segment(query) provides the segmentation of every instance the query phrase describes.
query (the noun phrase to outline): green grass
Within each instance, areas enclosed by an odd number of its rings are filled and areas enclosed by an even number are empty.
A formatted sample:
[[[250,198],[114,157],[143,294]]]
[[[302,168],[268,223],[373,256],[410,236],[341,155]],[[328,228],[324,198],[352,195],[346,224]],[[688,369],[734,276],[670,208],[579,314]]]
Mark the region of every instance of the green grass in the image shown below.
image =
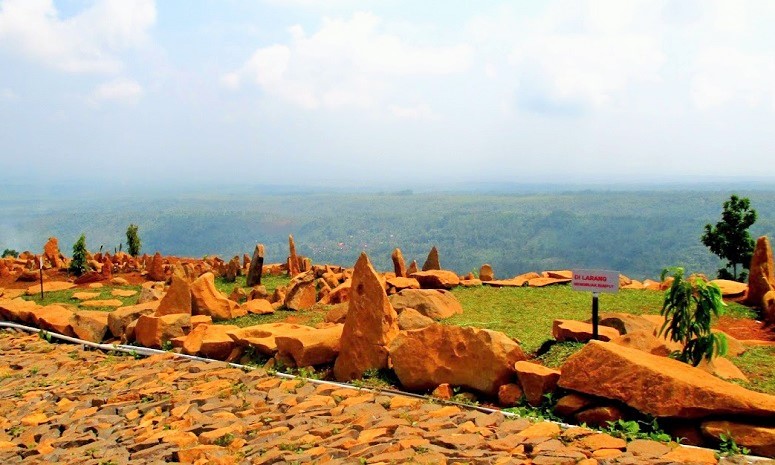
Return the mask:
[[[769,394],[775,395],[775,347],[751,347],[742,355],[732,359],[732,362],[749,378],[749,382],[737,382],[742,386],[748,389]]]
[[[74,293],[81,292],[99,292],[98,296],[91,300],[101,300],[116,299],[121,301],[124,306],[132,305],[136,304],[139,298],[141,286],[137,285],[133,286],[113,286],[105,285],[101,288],[94,289],[88,288],[75,288],[62,291],[49,292],[45,292],[42,300],[39,294],[21,296],[26,300],[35,302],[40,305],[62,304],[79,308],[86,310],[113,311],[114,307],[80,307],[81,301],[72,297]],[[138,292],[134,295],[129,297],[120,297],[111,295],[111,291],[115,289],[128,290],[132,290]]]
[[[242,287],[249,295],[251,288],[246,285],[246,276],[237,276],[235,283],[228,282],[222,277],[216,277],[215,282],[216,288],[227,296],[229,296],[235,287]],[[285,275],[276,276],[264,275],[260,283],[265,286],[270,295],[274,292],[276,288],[289,285],[290,278]]]
[[[444,321],[444,323],[465,326],[474,326],[499,331],[520,341],[524,351],[533,352],[545,341],[552,338],[552,324],[555,319],[570,319],[584,321],[591,318],[592,293],[573,291],[569,285],[556,285],[542,288],[521,287],[513,288],[494,288],[487,286],[466,288],[458,287],[452,291],[463,306],[464,312]],[[612,312],[622,312],[632,314],[660,314],[664,296],[662,292],[643,290],[621,290],[614,294],[599,294],[599,313]],[[726,309],[726,314],[738,318],[746,317],[751,318],[754,314],[751,310],[738,304],[730,303]]]

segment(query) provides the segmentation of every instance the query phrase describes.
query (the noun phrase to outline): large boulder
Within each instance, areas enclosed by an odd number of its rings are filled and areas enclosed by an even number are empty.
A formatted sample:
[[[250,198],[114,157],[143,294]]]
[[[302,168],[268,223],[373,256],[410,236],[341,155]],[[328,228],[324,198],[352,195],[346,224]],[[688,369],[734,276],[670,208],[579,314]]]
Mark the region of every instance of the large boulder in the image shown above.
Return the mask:
[[[569,358],[562,367],[559,387],[591,395],[620,401],[642,412],[658,417],[700,418],[723,416],[738,416],[772,418],[775,414],[775,396],[754,392],[722,380],[702,370],[681,362],[619,345],[598,341],[590,341],[584,348]]]
[[[766,236],[761,236],[757,240],[752,257],[749,269],[748,293],[745,302],[748,306],[762,306],[762,300],[766,293],[772,290],[775,285],[775,266],[772,249],[769,240]]]
[[[201,324],[193,328],[185,337],[182,344],[183,352],[192,355],[200,355],[209,358],[220,360],[227,360],[230,356],[236,346],[234,339],[228,334],[238,329],[238,327],[231,325],[221,325]]]
[[[435,323],[433,319],[426,316],[411,308],[405,308],[399,313],[398,322],[399,330],[409,330],[420,329],[431,325]]]
[[[339,354],[343,325],[334,325],[312,331],[286,335],[278,334],[275,338],[279,354],[290,356],[298,367],[314,366],[333,362]]]
[[[617,312],[601,313],[598,319],[599,325],[613,328],[623,335],[639,331],[654,332],[654,330],[659,330],[659,326],[654,320],[637,315]],[[585,322],[591,323],[591,318]]]
[[[197,315],[207,315],[213,318],[213,321],[231,319],[247,314],[247,310],[240,308],[238,303],[230,300],[217,290],[215,286],[213,273],[209,272],[203,274],[191,284],[192,306],[192,314]]]
[[[517,373],[518,380],[526,399],[530,405],[537,407],[541,405],[545,400],[544,396],[555,391],[560,375],[560,371],[537,364],[526,361],[517,361],[514,367]]]
[[[389,299],[391,304],[396,311],[400,313],[406,308],[410,308],[414,309],[425,316],[437,320],[445,319],[464,312],[462,306],[455,296],[450,291],[431,289],[426,290],[416,289],[405,289],[396,294],[392,295]]]
[[[161,348],[165,342],[170,341],[175,338],[183,336],[191,329],[191,315],[182,314],[171,314],[162,316],[142,315],[137,321],[134,331],[135,338],[141,345],[151,348]]]
[[[317,294],[315,280],[315,275],[312,270],[307,272],[294,276],[289,285],[284,301],[284,306],[290,310],[296,311],[309,309],[317,302]]]
[[[514,366],[516,362],[527,358],[517,343],[503,333],[484,329],[434,324],[422,329],[410,331],[402,331],[390,345],[390,357],[396,374],[404,388],[416,391],[430,390],[444,383],[477,391],[493,397],[497,396],[499,387],[512,381],[515,373]]]
[[[493,281],[495,278],[493,270],[490,264],[483,264],[480,268],[479,274],[479,278],[482,282]]]
[[[192,314],[192,303],[191,286],[187,280],[173,274],[171,284],[165,295],[161,300],[156,310],[156,315],[159,316],[170,314],[179,313]]]
[[[70,321],[70,325],[78,338],[92,342],[98,343],[102,342],[108,330],[108,323],[109,313],[101,311],[78,311],[73,314]]]
[[[388,347],[399,331],[397,323],[398,316],[389,301],[382,283],[365,253],[362,253],[354,267],[348,312],[345,322],[341,339],[341,349],[334,366],[334,375],[338,381],[348,381],[361,378],[365,370],[388,368]]]
[[[454,272],[446,270],[428,270],[412,273],[410,276],[418,281],[422,289],[452,289],[460,284],[460,278]]]
[[[76,335],[70,322],[73,315],[72,311],[60,305],[49,305],[42,307],[38,307],[32,310],[32,321],[38,328],[68,336],[74,337]]]
[[[158,306],[160,301],[150,301],[144,303],[128,306],[118,308],[108,314],[108,327],[113,336],[120,338],[125,334],[126,329],[132,321],[138,320],[140,316],[153,314]]]
[[[715,279],[708,282],[711,284],[714,284],[719,287],[723,297],[729,298],[733,298],[742,296],[746,291],[748,287],[746,284],[731,280],[719,279]]]
[[[44,253],[42,258],[46,260],[53,268],[61,268],[65,266],[65,263],[58,247],[58,239],[55,237],[50,237],[44,246]]]
[[[0,317],[8,321],[14,321],[22,323],[32,323],[32,313],[38,306],[35,302],[25,300],[21,298],[15,298],[13,299],[0,299]]]
[[[271,356],[277,353],[278,349],[276,337],[281,336],[291,337],[316,331],[313,327],[280,322],[278,323],[273,323],[249,326],[228,332],[228,335],[241,347],[250,347],[257,352],[266,355]]]

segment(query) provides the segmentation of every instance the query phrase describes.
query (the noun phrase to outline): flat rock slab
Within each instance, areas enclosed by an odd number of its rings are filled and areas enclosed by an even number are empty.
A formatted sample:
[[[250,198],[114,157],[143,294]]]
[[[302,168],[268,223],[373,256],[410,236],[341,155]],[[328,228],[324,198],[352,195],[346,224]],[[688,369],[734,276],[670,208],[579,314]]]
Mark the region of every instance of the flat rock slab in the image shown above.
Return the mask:
[[[49,344],[40,337],[0,331],[0,351],[3,355],[0,380],[0,460],[13,464],[34,456],[34,463],[121,463],[146,464],[167,462],[248,464],[291,463],[413,463],[426,464],[457,463],[495,464],[544,463],[583,463],[584,457],[602,456],[622,445],[620,440],[602,434],[592,439],[573,441],[554,423],[532,423],[525,419],[508,420],[500,413],[491,414],[409,398],[315,383],[310,380],[277,378],[261,370],[244,371],[219,362],[210,363],[174,358],[169,353],[138,360],[131,357],[81,350],[78,346]],[[704,463],[713,451],[670,446],[658,447],[645,445],[631,452],[618,449],[628,464],[665,464],[677,459]],[[577,436],[589,437],[591,430]]]
[[[43,292],[54,292],[66,290],[70,289],[75,287],[75,284],[69,282],[55,281],[50,281],[48,282],[44,281],[43,286]],[[27,287],[25,294],[30,295],[35,295],[40,293],[41,289],[40,283]]]
[[[104,299],[102,300],[89,300],[85,301],[80,304],[83,307],[114,307],[116,308],[121,307],[124,305],[122,301],[117,299]]]

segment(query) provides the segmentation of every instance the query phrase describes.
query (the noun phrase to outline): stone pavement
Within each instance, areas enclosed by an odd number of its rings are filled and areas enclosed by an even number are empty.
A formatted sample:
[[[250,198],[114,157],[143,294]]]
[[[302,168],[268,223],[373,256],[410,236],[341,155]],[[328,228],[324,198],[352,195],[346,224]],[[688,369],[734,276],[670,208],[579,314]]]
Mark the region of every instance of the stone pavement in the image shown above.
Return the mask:
[[[0,330],[0,460],[5,464],[77,463],[81,465],[144,464],[171,462],[205,464],[406,463],[429,464],[577,464],[615,463],[630,464],[717,463],[712,452],[641,440],[629,442],[582,428],[563,430],[550,422],[534,423],[524,419],[508,419],[499,412],[490,414],[406,397],[387,395],[300,380],[285,380],[260,370],[242,371],[219,362],[207,363],[161,355],[137,360],[130,356],[83,350],[79,345],[51,344],[35,335]]]

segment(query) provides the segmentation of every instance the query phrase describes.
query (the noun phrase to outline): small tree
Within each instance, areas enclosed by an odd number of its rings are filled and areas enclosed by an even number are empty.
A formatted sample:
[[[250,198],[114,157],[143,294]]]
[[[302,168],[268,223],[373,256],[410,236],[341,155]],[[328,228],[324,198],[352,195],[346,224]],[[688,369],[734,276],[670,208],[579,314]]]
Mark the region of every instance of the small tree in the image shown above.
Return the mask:
[[[680,267],[664,269],[661,277],[663,281],[668,274],[672,274],[673,282],[666,292],[661,314],[666,320],[660,329],[659,336],[666,335],[670,340],[683,344],[682,352],[674,354],[677,359],[696,366],[704,359],[710,361],[714,356],[727,354],[727,341],[724,335],[711,332],[712,318],[720,316],[723,312],[724,305],[720,288],[715,284],[706,282],[703,278],[691,276],[684,280],[684,269]]]
[[[748,272],[743,271],[738,275],[737,265],[741,263],[743,270],[749,268],[755,243],[747,230],[757,220],[757,212],[751,208],[749,198],[741,198],[733,194],[723,205],[722,219],[713,228],[709,223],[705,227],[705,232],[701,238],[702,243],[710,249],[712,253],[727,261],[725,267],[718,270],[718,278],[745,281]]]
[[[80,238],[76,242],[73,247],[73,256],[69,267],[69,271],[77,276],[80,276],[90,270],[87,259],[87,255],[85,234],[81,234]]]
[[[18,258],[19,254],[16,250],[12,249],[5,249],[2,254],[2,258],[10,257],[17,258]]]
[[[139,255],[141,248],[141,241],[138,234],[138,226],[134,224],[130,224],[127,229],[126,232],[128,251],[129,255],[136,257]]]

